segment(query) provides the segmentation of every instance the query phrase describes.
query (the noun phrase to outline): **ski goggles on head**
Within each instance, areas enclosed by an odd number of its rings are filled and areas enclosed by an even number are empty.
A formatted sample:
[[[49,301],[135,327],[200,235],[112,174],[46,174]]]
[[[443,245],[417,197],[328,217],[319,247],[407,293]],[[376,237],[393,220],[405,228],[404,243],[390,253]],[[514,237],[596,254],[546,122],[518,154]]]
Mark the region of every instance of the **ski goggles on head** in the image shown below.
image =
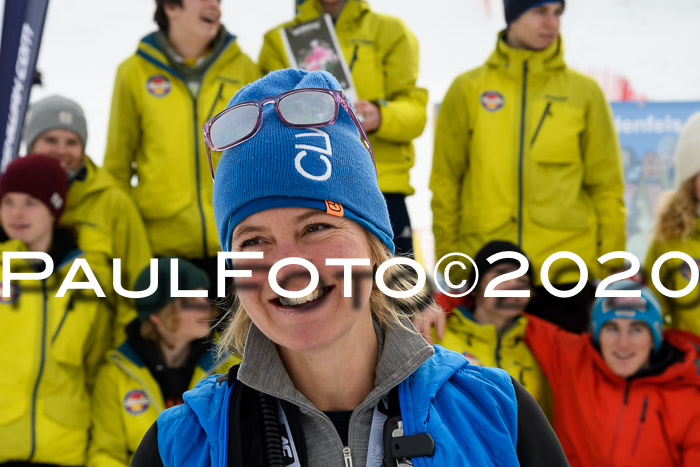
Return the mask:
[[[368,138],[352,107],[343,93],[337,90],[321,88],[307,88],[288,91],[273,97],[240,103],[224,110],[206,122],[203,127],[203,132],[210,170],[214,180],[214,166],[210,151],[220,152],[240,144],[252,138],[262,126],[263,114],[263,106],[272,103],[280,120],[288,127],[297,128],[313,128],[331,125],[337,120],[340,107],[342,106],[355,124],[376,168],[374,157]]]

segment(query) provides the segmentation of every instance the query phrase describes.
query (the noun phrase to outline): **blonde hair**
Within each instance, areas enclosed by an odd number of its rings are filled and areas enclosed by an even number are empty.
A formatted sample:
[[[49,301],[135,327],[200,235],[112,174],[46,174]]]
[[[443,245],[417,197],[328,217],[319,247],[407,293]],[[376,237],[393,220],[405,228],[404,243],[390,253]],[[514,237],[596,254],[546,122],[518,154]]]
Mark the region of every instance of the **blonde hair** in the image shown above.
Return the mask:
[[[180,313],[177,312],[175,304],[175,299],[163,308],[153,314],[159,314],[159,318],[165,328],[174,333],[178,328],[180,323],[181,317]],[[150,317],[141,323],[140,333],[143,338],[158,343],[162,342],[162,338],[152,320],[151,322]]]
[[[412,327],[406,326],[405,319],[413,319],[424,309],[433,304],[432,296],[422,291],[409,298],[397,299],[387,296],[373,283],[369,301],[370,310],[374,318],[383,330],[395,326],[414,331]],[[242,356],[248,333],[252,322],[238,298],[231,291],[228,298],[230,304],[226,313],[222,320],[224,324],[224,330],[218,344],[218,352],[219,358],[230,353]],[[414,285],[415,274],[413,270],[402,265],[398,265],[391,268],[389,278],[385,278],[386,286],[393,290],[410,290]],[[374,235],[365,231],[372,257],[380,264],[392,258],[384,244]]]
[[[655,240],[659,242],[664,242],[673,238],[684,240],[691,234],[694,229],[697,216],[698,199],[695,188],[695,176],[684,182],[678,189],[671,193],[661,210],[657,222],[655,234]]]

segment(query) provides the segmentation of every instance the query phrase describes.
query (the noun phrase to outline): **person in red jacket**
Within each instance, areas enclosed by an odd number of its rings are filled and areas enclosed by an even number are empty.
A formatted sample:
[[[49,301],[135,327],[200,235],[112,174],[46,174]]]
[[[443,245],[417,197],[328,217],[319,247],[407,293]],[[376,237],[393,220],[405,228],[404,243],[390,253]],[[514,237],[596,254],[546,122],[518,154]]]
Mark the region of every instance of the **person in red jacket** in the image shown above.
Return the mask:
[[[608,295],[611,290],[640,291],[642,296],[631,298],[624,297],[598,298],[594,307],[590,333],[580,335],[569,333],[546,321],[530,316],[525,340],[539,363],[551,386],[553,398],[553,426],[572,466],[700,466],[700,339],[693,334],[676,330],[662,332],[662,320],[659,304],[648,288],[626,279],[607,287]]]

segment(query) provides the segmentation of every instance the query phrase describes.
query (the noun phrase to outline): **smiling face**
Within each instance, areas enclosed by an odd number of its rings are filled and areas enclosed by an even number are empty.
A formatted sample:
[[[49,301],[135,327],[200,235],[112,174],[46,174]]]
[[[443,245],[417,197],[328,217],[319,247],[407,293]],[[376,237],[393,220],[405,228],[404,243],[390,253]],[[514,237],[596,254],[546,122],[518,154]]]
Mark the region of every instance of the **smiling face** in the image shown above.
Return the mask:
[[[624,378],[628,378],[636,373],[641,369],[648,365],[652,349],[654,344],[651,332],[644,322],[625,318],[615,318],[604,324],[600,331],[599,340],[600,349],[603,359],[613,373]]]
[[[29,250],[47,252],[52,240],[54,217],[44,203],[28,194],[17,192],[9,192],[3,196],[0,202],[0,222],[5,232],[10,239],[19,239],[27,246]]]
[[[500,263],[488,270],[479,280],[479,284],[475,294],[475,309],[474,313],[477,320],[484,323],[504,323],[509,322],[515,317],[521,314],[525,309],[530,300],[530,297],[484,297],[485,287],[493,280],[498,277],[517,270],[518,266],[511,263]],[[529,275],[524,275],[519,277],[502,282],[494,287],[495,290],[531,290],[531,285]]]
[[[182,0],[182,6],[174,5],[166,3],[164,7],[168,20],[169,33],[173,33],[179,36],[195,38],[195,40],[208,42],[214,39],[219,29],[221,13],[219,0]]]
[[[35,141],[29,151],[30,153],[43,154],[54,158],[58,160],[64,170],[69,171],[76,170],[82,166],[82,162],[83,148],[82,143],[78,135],[71,131],[63,129],[51,129],[41,134]]]
[[[213,312],[211,303],[204,297],[189,297],[187,298],[179,298],[174,302],[175,308],[180,315],[180,323],[178,331],[184,338],[191,340],[204,338],[209,334],[211,327],[211,321],[213,317]]]
[[[508,42],[511,47],[519,49],[542,50],[549,46],[558,36],[563,8],[562,3],[557,2],[544,4],[529,9],[509,25],[507,35]]]
[[[150,317],[151,321],[161,323],[163,327],[158,329],[163,333],[168,335],[166,337],[169,342],[186,343],[199,339],[204,338],[209,334],[211,327],[211,321],[213,317],[212,305],[206,298],[200,297],[188,297],[184,298],[178,298],[173,301],[171,305],[155,314]]]
[[[253,214],[237,225],[233,232],[231,250],[235,252],[263,252],[263,260],[234,260],[234,269],[253,269],[252,278],[237,278],[235,284],[238,296],[244,309],[256,326],[270,339],[280,346],[294,352],[299,352],[337,348],[351,348],[354,342],[363,341],[357,336],[366,336],[369,331],[375,339],[369,305],[369,299],[372,288],[372,265],[374,261],[364,229],[351,220],[330,215],[322,211],[308,208],[276,208]],[[287,299],[274,292],[268,282],[268,271],[275,262],[289,257],[300,257],[312,263],[319,272],[319,285],[312,293],[300,299]],[[278,283],[291,292],[302,290],[309,284],[309,275],[306,269],[292,264],[281,269],[277,276]],[[370,266],[353,266],[353,279],[352,298],[343,296],[344,280],[342,267],[326,265],[326,258],[370,258]]]

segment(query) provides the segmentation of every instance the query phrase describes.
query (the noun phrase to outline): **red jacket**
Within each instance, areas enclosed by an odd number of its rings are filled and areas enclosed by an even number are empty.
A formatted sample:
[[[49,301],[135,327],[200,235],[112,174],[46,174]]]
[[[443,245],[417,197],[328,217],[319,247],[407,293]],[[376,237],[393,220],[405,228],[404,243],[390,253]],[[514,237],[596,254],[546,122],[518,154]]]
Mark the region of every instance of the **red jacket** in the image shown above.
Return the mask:
[[[660,374],[627,380],[612,373],[591,341],[590,334],[576,335],[565,331],[541,319],[528,315],[529,324],[526,331],[526,341],[549,381],[553,397],[553,426],[572,466],[700,466],[700,339],[692,334],[677,330],[664,332],[664,339],[685,354],[682,361],[670,365]]]

